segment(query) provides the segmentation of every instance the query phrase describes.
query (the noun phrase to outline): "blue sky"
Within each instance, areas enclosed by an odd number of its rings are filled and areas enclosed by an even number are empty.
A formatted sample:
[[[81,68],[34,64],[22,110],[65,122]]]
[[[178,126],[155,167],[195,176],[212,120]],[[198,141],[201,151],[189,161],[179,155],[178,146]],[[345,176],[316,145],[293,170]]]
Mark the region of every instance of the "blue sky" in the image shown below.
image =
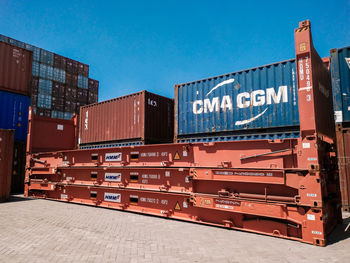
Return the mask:
[[[174,97],[174,84],[182,83],[293,58],[294,54],[294,39],[293,30],[298,27],[298,22],[307,19],[311,20],[314,44],[321,57],[328,56],[331,48],[350,46],[350,0],[316,1],[189,1],[154,1],[150,0],[144,1],[24,1],[0,0],[0,33],[90,65],[90,76],[100,81],[100,101],[143,90],[147,90],[165,96]]]

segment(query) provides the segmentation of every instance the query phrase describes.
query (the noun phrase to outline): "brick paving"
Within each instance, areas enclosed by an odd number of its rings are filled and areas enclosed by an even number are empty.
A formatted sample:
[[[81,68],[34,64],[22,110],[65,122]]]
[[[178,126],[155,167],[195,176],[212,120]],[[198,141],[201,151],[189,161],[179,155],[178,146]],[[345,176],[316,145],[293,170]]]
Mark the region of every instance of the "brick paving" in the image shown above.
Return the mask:
[[[43,200],[27,199],[21,196],[14,196],[12,202],[0,203],[0,262],[8,263],[13,262],[130,262],[177,262],[272,262],[350,262],[350,229],[344,233],[345,228],[350,222],[350,214],[344,214],[344,224],[338,227],[330,237],[330,244],[326,247],[318,247],[298,242],[243,232],[179,221],[107,209]]]

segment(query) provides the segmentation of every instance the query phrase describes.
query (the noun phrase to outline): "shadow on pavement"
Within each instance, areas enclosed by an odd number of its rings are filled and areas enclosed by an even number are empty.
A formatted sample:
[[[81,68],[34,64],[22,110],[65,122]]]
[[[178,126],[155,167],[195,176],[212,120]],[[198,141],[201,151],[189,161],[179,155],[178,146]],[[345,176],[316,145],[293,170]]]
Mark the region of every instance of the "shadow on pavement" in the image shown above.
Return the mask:
[[[7,202],[14,202],[27,201],[31,201],[36,199],[24,197],[23,194],[18,194],[20,195],[11,195],[10,200]]]
[[[350,238],[350,227],[347,226],[350,224],[350,214],[348,213],[344,214],[343,215],[343,222],[342,224],[337,226],[328,237],[327,240],[327,244],[330,245],[334,244],[340,241]],[[348,227],[347,231],[345,231],[347,227]]]

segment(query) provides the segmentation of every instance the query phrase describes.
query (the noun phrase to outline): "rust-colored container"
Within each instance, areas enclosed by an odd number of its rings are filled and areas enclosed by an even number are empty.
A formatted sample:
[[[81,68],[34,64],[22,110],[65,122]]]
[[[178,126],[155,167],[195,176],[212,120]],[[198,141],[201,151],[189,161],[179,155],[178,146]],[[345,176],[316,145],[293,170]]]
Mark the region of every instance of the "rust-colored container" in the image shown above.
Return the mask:
[[[88,77],[89,73],[89,65],[83,64],[84,63],[79,63],[78,66],[78,74],[80,75],[84,75],[82,76]]]
[[[65,94],[65,85],[61,83],[54,81],[53,80],[52,87],[52,96],[62,98],[64,98]]]
[[[6,201],[8,200],[10,196],[11,182],[12,160],[13,156],[14,134],[14,130],[8,130],[0,129],[0,202]]]
[[[31,82],[31,92],[30,90],[31,95],[36,94],[38,94],[39,78],[37,77],[32,77]]]
[[[16,194],[23,193],[24,191],[25,168],[26,160],[26,143],[20,142],[16,142],[14,143],[13,156],[13,164],[12,168],[11,185],[11,193]]]
[[[43,117],[33,114],[33,108],[30,106],[29,113],[28,133],[27,138],[27,152],[31,153],[51,151],[64,150],[64,149],[68,150],[76,148],[77,142],[77,118],[71,120],[57,119],[53,118]]]
[[[350,211],[350,123],[338,123],[336,129],[337,141],[338,163],[339,172],[340,186],[342,201],[342,206],[344,211]]]
[[[322,58],[322,60],[327,69],[330,70],[330,57],[326,57]]]
[[[56,54],[54,54],[54,67],[57,68],[64,69],[65,71],[66,67],[66,60],[68,60],[64,57]]]
[[[74,74],[66,72],[66,84],[70,86],[77,86],[78,80],[78,76]]]
[[[89,144],[124,141],[139,141],[145,144],[160,143],[171,142],[173,137],[173,100],[146,91],[142,91],[137,93],[82,107],[80,113],[80,125],[79,144]]]
[[[7,91],[26,95],[30,94],[31,81],[32,69],[32,52],[11,45],[0,41],[0,90],[4,90]]]

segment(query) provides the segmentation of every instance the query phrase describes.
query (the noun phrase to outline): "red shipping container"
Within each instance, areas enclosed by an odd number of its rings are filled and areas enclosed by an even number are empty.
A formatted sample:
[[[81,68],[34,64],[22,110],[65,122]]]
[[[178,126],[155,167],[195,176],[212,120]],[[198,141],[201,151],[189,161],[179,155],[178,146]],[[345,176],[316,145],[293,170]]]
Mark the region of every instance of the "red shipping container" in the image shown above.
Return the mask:
[[[68,150],[76,148],[77,128],[77,119],[73,120],[54,119],[54,118],[41,117],[34,115],[32,107],[30,107],[29,112],[28,137],[27,135],[27,152],[31,153],[40,152],[63,150]]]
[[[54,54],[54,66],[55,68],[59,68],[65,70],[66,68],[66,60],[68,60],[64,57],[56,54]]]
[[[344,211],[350,211],[350,130],[349,123],[345,123],[341,124],[337,124],[336,128],[337,142],[338,164],[339,171],[340,187],[341,194],[342,200],[342,206]]]
[[[11,193],[23,193],[24,191],[25,168],[26,160],[26,143],[19,142],[15,142],[14,144],[13,155],[12,177],[11,178]]]
[[[67,59],[66,66],[66,71],[69,73],[76,75],[78,74],[78,68],[79,68],[78,64],[79,62],[69,59]]]
[[[79,63],[78,68],[78,74],[80,75],[84,75],[82,76],[88,77],[89,73],[89,65],[83,64],[84,63]]]
[[[7,201],[10,197],[11,182],[12,162],[13,157],[14,135],[14,130],[8,130],[0,129],[0,202],[5,201]]]
[[[77,75],[66,72],[66,83],[67,85],[76,87],[77,85],[78,80],[78,76]]]
[[[59,98],[64,98],[65,94],[65,85],[61,83],[53,81],[52,88],[52,96]]]
[[[35,93],[31,94],[31,101],[30,105],[35,106],[37,106],[38,96],[38,94],[33,94]]]
[[[32,52],[21,48],[19,48],[3,42],[0,42],[0,90],[8,91],[25,95],[30,95],[31,84],[32,66]]]
[[[76,111],[76,102],[74,101],[72,101],[68,99],[66,99],[64,107],[64,111],[67,112],[71,113]]]
[[[88,90],[79,88],[77,88],[77,101],[85,105],[87,104],[88,100]]]
[[[89,91],[88,96],[88,104],[90,104],[97,103],[98,101],[98,94],[91,91]]]
[[[44,117],[51,117],[51,110],[42,108],[36,108],[36,115]]]
[[[51,106],[52,110],[60,111],[64,111],[65,105],[65,99],[61,97],[53,97],[55,96],[52,97]]]
[[[65,88],[65,98],[68,100],[74,100],[76,98],[77,94],[77,87],[67,86]]]
[[[173,100],[145,91],[137,93],[82,107],[80,113],[80,126],[79,143],[85,144],[133,140],[141,141],[146,144],[171,142],[173,137],[173,130],[174,120],[173,116],[174,104]]]
[[[92,79],[89,78],[88,83],[88,87],[89,91],[91,91],[97,94],[98,94],[99,85],[99,81]]]
[[[30,90],[31,95],[36,94],[38,94],[38,90],[39,78],[37,77],[32,77],[31,84],[31,92]]]

